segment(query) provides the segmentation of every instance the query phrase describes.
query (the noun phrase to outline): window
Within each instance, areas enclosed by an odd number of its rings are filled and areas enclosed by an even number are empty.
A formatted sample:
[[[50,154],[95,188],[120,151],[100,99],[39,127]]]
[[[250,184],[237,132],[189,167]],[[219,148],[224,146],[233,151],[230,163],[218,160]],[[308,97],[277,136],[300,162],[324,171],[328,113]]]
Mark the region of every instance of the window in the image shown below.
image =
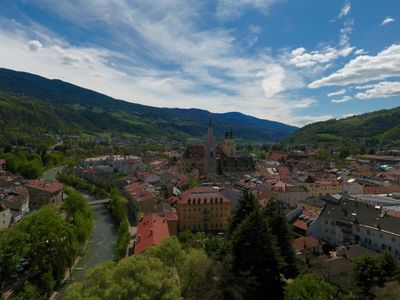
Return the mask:
[[[371,235],[371,234],[370,230],[367,230],[366,234],[367,232],[367,235]]]
[[[204,198],[204,204],[207,204],[207,200],[208,199]]]
[[[188,199],[188,204],[191,204],[191,199]]]
[[[197,203],[200,204],[201,200],[199,199],[201,198],[197,199]]]
[[[211,205],[212,204],[213,204],[214,201],[212,197],[210,200]]]
[[[391,238],[392,242],[395,242],[395,237],[393,237]]]

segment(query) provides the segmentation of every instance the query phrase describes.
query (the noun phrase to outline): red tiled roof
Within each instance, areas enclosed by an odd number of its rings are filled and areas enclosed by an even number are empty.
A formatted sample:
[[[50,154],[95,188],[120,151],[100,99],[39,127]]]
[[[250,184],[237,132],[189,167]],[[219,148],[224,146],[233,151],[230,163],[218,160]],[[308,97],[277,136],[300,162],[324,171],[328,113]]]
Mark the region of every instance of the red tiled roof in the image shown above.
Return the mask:
[[[62,183],[50,183],[39,180],[29,180],[26,185],[27,188],[36,189],[44,191],[50,193],[54,193],[62,191],[63,185]]]
[[[305,250],[312,249],[319,245],[320,244],[320,240],[318,238],[310,236],[305,236],[307,237],[301,237],[294,239],[292,243],[294,248],[298,251],[300,252]]]
[[[136,240],[135,245],[134,253],[136,254],[141,252],[148,248],[161,242],[161,240],[165,239],[169,237],[169,231],[167,221],[166,219],[155,214],[148,214],[139,220],[137,228]]]
[[[6,160],[2,159],[0,159],[0,165],[2,165],[6,164]]]
[[[200,203],[204,205],[204,199],[206,199],[208,204],[209,204],[212,199],[214,203],[215,199],[218,199],[218,204],[221,198],[223,203],[230,203],[230,200],[220,193],[220,191],[211,187],[197,187],[195,188],[194,188],[184,192],[180,198],[178,198],[178,204],[187,204],[189,199],[191,200],[195,199],[197,204],[197,200],[200,199]]]
[[[276,152],[272,152],[269,159],[272,160],[276,161],[280,160],[287,159],[287,154],[283,153]]]
[[[188,159],[203,159],[204,157],[204,146],[200,145],[192,145],[187,147],[183,155],[183,158]]]
[[[290,173],[288,168],[285,166],[279,166],[275,167],[277,168],[279,174],[282,175],[288,175]]]
[[[396,217],[400,218],[400,211],[388,210],[386,212],[388,216]]]
[[[308,226],[307,222],[301,220],[297,220],[291,225],[294,227],[307,231],[308,227]]]

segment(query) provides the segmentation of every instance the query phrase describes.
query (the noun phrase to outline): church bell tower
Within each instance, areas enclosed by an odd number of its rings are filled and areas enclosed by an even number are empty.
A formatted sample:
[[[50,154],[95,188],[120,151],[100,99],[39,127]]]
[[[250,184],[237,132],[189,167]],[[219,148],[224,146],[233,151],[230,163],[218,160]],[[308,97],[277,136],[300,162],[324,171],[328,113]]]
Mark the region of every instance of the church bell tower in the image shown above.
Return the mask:
[[[216,150],[214,142],[214,132],[213,130],[211,117],[210,117],[208,126],[206,139],[205,144],[205,154],[204,156],[205,160],[204,165],[205,175],[208,176],[216,175]]]

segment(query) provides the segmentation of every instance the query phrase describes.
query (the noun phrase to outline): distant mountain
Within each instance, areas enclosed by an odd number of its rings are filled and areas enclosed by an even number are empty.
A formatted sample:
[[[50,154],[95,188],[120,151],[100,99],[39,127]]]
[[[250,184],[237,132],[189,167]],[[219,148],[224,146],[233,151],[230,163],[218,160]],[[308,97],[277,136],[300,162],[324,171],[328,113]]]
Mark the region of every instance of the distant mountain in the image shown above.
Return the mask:
[[[105,95],[58,80],[51,80],[33,74],[0,68],[0,132],[5,140],[11,133],[26,134],[57,133],[85,133],[90,134],[113,133],[127,134],[132,136],[165,137],[202,137],[205,133],[208,120],[211,115],[217,137],[221,137],[226,129],[232,127],[236,137],[241,139],[259,141],[278,141],[297,130],[297,128],[286,124],[256,118],[236,112],[226,113],[211,113],[205,110],[195,109],[161,108],[142,105],[115,99]]]
[[[335,145],[352,144],[356,143],[367,146],[375,146],[379,144],[387,145],[391,144],[395,145],[400,143],[400,107],[391,109],[381,110],[337,120],[331,120],[310,124],[300,129],[286,138],[285,142],[296,144],[328,144]]]

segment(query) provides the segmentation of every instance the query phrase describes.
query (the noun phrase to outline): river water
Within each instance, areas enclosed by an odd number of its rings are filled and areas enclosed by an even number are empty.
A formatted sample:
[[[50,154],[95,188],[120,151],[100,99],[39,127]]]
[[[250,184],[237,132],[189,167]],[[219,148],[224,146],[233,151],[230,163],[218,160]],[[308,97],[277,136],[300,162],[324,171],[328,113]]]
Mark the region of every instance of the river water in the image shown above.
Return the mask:
[[[93,228],[87,244],[86,249],[81,258],[74,268],[73,268],[71,276],[66,285],[62,289],[57,298],[62,298],[62,295],[66,288],[72,283],[81,281],[86,271],[92,267],[107,260],[113,260],[116,247],[118,233],[117,228],[114,224],[109,210],[106,205],[102,204],[91,206],[93,214]]]
[[[80,259],[72,273],[70,282],[79,281],[81,280],[86,270],[98,264],[107,260],[112,260],[114,257],[117,239],[117,229],[113,222],[110,212],[106,205],[102,204],[92,206],[93,218],[93,228],[91,236],[89,238],[86,250],[81,259]]]

